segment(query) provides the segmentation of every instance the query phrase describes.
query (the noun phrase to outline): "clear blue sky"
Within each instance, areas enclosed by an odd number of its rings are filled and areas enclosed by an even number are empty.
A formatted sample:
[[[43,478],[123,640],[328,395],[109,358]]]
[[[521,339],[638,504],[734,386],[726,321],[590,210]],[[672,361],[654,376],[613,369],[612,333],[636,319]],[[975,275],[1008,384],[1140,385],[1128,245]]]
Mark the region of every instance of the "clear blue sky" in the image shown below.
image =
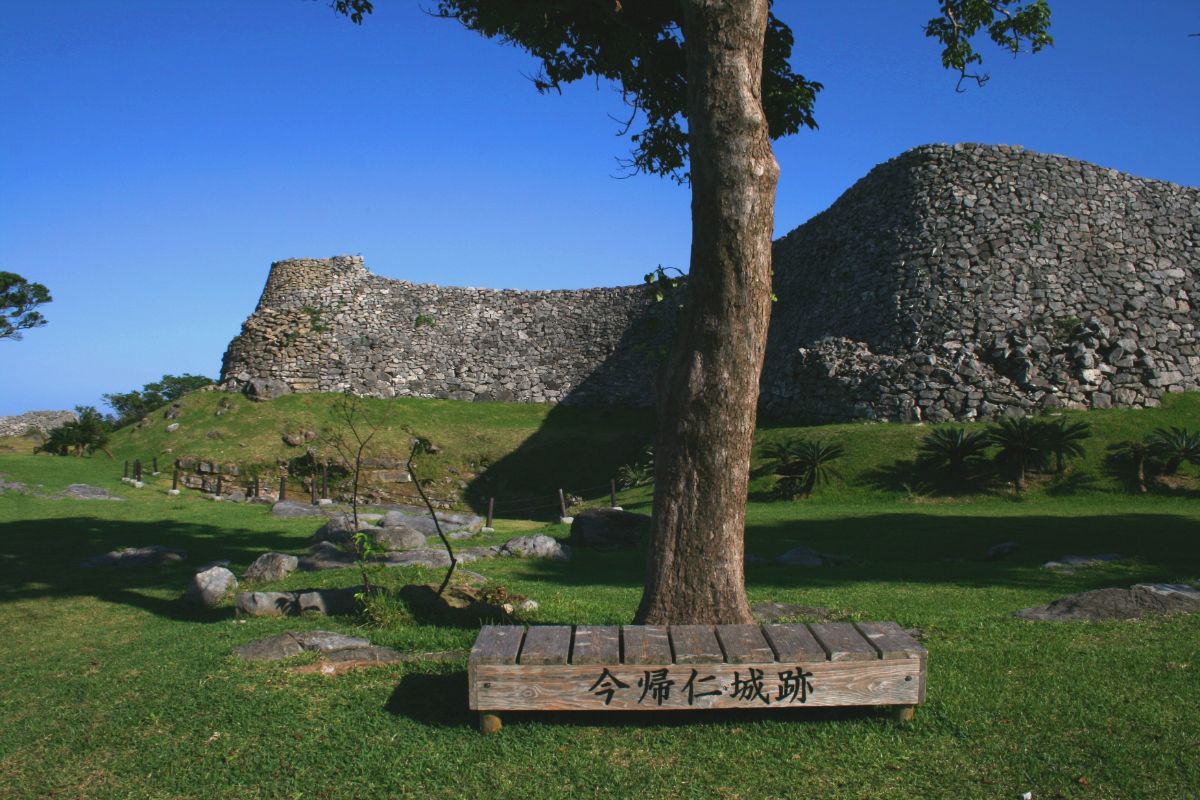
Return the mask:
[[[333,14],[325,0],[60,0],[6,3],[0,16],[0,267],[48,285],[55,301],[44,309],[50,324],[18,342],[0,341],[0,414],[100,403],[101,393],[133,389],[166,373],[217,374],[224,348],[254,307],[272,260],[360,253],[376,274],[419,282],[491,287],[564,288],[635,283],[656,264],[686,266],[689,241],[689,191],[659,178],[613,179],[628,142],[615,136],[622,105],[613,87],[578,83],[561,96],[538,97],[525,77],[535,71],[529,57],[421,12],[417,0],[383,0],[361,28]],[[782,235],[823,209],[874,165],[921,143],[967,141],[1018,144],[1180,184],[1200,185],[1200,36],[1200,4],[1193,0],[1052,0],[1054,49],[1015,60],[987,45],[988,87],[959,94],[920,27],[937,10],[934,0],[776,1],[776,11],[796,32],[795,69],[826,86],[815,109],[822,128],[775,143],[782,174],[775,218]]]

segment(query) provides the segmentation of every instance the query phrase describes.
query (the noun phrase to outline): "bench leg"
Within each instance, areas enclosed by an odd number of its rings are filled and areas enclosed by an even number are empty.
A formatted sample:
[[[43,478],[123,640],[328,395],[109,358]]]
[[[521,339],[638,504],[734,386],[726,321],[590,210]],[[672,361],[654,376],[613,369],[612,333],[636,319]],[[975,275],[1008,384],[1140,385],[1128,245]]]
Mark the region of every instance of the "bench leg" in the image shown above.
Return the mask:
[[[911,722],[914,718],[916,707],[911,705],[893,706],[893,716],[896,722],[903,723]]]
[[[494,734],[500,731],[502,726],[501,718],[495,714],[487,712],[480,712],[479,719],[480,730],[483,735],[489,735]]]

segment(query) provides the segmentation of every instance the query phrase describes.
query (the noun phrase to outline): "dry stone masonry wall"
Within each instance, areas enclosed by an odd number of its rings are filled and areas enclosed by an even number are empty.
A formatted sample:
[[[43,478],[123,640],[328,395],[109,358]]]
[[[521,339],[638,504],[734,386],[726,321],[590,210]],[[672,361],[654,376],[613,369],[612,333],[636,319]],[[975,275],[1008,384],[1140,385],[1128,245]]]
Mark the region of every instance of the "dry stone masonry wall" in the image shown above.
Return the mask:
[[[69,422],[74,422],[78,419],[76,413],[72,411],[30,411],[19,415],[11,416],[0,416],[0,437],[24,436],[35,433],[46,434],[50,431]]]
[[[797,420],[990,418],[1058,407],[1155,406],[1165,393],[1200,388],[1200,349],[1196,337],[1200,233],[1200,190],[1126,175],[1075,160],[1003,146],[935,145],[916,148],[872,170],[827,210],[774,244],[776,295],[762,387],[762,411],[772,417]],[[670,330],[665,304],[651,304],[640,287],[552,292],[499,291],[411,284],[370,275],[359,258],[284,261],[274,264],[260,303],[226,353],[222,377],[225,387],[269,396],[283,391],[352,391],[366,394],[647,406],[652,401],[654,364]]]

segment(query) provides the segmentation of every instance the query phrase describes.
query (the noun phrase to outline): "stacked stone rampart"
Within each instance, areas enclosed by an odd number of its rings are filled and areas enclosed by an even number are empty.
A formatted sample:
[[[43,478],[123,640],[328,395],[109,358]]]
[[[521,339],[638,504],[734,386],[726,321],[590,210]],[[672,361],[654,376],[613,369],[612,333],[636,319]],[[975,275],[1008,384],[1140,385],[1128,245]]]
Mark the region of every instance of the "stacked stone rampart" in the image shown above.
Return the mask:
[[[1135,177],[1074,160],[1002,146],[934,145],[913,149],[871,171],[827,210],[774,244],[776,295],[762,387],[762,411],[771,417],[802,420],[987,418],[1057,407],[1155,406],[1164,393],[1200,387],[1200,349],[1196,337],[1200,234],[1200,191]],[[273,264],[260,304],[226,352],[222,380],[227,389],[266,380],[291,391],[353,391],[364,394],[647,406],[652,400],[656,357],[668,341],[670,304],[653,304],[641,287],[540,292],[442,287],[385,279],[368,273],[359,257],[292,261]]]
[[[57,427],[77,420],[77,414],[73,411],[30,411],[19,415],[11,416],[0,416],[0,437],[24,436],[35,433],[45,434]]]

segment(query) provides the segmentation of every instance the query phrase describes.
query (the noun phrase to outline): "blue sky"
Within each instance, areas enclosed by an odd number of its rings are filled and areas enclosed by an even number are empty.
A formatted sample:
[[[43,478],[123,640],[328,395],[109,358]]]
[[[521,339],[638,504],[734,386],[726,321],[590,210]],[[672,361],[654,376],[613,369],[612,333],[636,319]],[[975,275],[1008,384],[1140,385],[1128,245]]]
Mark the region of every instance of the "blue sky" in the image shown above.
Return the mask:
[[[166,373],[218,374],[224,348],[254,307],[272,260],[360,253],[376,274],[418,282],[506,288],[571,288],[634,283],[657,264],[685,267],[689,244],[689,193],[654,176],[616,179],[628,142],[615,136],[622,103],[612,87],[577,83],[560,96],[538,97],[525,77],[536,70],[528,56],[422,13],[416,0],[381,0],[362,28],[334,15],[324,0],[60,0],[53,3],[7,3],[0,20],[0,266],[50,287],[49,324],[18,342],[0,341],[0,414],[100,403],[102,393],[133,389]],[[776,1],[776,12],[796,32],[795,69],[826,84],[815,109],[821,128],[775,143],[782,174],[775,217],[782,235],[823,209],[874,165],[920,143],[969,141],[1017,144],[1183,185],[1200,186],[1200,36],[1200,5],[1193,1],[1052,0],[1055,48],[1015,59],[990,47],[983,50],[992,81],[960,95],[920,26],[937,9],[934,0]]]

